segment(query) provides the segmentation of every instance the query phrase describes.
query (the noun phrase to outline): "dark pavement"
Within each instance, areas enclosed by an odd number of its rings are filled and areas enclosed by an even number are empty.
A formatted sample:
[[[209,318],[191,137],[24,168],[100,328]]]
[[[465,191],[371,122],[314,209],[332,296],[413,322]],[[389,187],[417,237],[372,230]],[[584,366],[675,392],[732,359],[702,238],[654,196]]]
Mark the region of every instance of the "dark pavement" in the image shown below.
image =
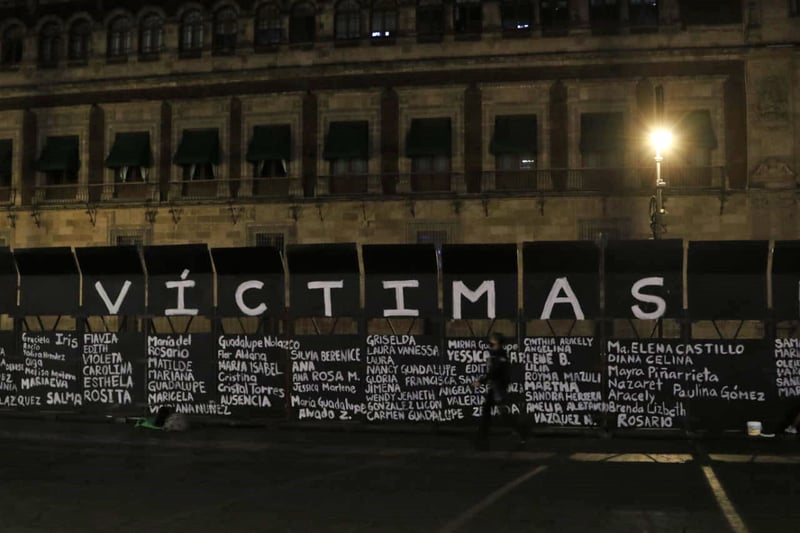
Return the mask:
[[[473,452],[466,433],[439,434],[214,427],[173,434],[136,429],[126,424],[0,419],[0,531],[273,531],[277,532],[362,531],[464,532],[571,531],[647,532],[796,531],[800,518],[800,438],[659,439],[538,436],[517,452],[510,434],[494,435],[492,452]]]

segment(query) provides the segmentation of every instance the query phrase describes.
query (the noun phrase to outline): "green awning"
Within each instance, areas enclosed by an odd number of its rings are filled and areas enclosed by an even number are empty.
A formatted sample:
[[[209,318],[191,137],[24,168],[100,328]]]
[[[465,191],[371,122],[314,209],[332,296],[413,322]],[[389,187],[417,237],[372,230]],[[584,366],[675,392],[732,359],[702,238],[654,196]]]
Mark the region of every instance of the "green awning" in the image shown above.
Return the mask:
[[[37,170],[41,172],[62,171],[74,171],[78,169],[80,165],[79,148],[79,136],[57,136],[55,137],[47,137],[46,141],[36,165]]]
[[[431,156],[451,156],[452,151],[451,128],[451,123],[450,118],[432,118],[428,119],[413,119],[406,138],[406,157]]]
[[[696,110],[688,113],[681,120],[676,127],[675,135],[683,140],[683,144],[689,144],[709,149],[717,149],[717,140],[712,123],[709,110]]]
[[[490,152],[495,155],[502,154],[538,154],[537,115],[517,115],[509,116],[496,116],[494,132],[490,145]]]
[[[105,166],[109,168],[132,167],[152,167],[152,158],[149,132],[126,132],[116,134],[114,143],[105,162]]]
[[[324,160],[345,159],[353,159],[357,158],[368,159],[369,155],[369,129],[367,121],[350,121],[346,122],[332,122],[329,127],[325,142],[323,153]]]
[[[581,131],[580,148],[581,152],[604,152],[620,150],[624,149],[624,117],[623,113],[585,113],[581,115]]]
[[[181,141],[173,159],[175,165],[219,164],[220,156],[218,130],[214,129],[208,130],[184,130]]]
[[[12,173],[12,149],[13,147],[12,140],[8,139],[0,140],[0,176],[10,176]]]
[[[282,160],[286,161],[291,159],[291,137],[289,125],[272,125],[268,126],[255,126],[245,159],[250,162],[254,162],[274,160]]]

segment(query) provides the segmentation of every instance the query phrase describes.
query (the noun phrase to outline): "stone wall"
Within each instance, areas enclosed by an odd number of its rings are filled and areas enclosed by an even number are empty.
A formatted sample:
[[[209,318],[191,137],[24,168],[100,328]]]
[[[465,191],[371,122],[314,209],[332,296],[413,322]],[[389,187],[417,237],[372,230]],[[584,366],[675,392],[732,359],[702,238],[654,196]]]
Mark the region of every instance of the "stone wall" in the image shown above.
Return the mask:
[[[602,199],[591,197],[547,197],[440,200],[331,201],[325,202],[194,205],[163,206],[156,208],[153,223],[147,221],[147,210],[142,207],[99,207],[94,227],[85,208],[43,209],[37,212],[41,224],[37,227],[31,209],[23,208],[5,212],[14,216],[14,228],[7,216],[0,217],[0,234],[11,247],[114,245],[117,236],[127,237],[140,235],[146,244],[206,242],[213,246],[242,246],[255,244],[255,233],[281,233],[287,243],[355,242],[364,243],[397,243],[416,242],[419,231],[446,231],[450,242],[474,243],[489,242],[521,242],[535,240],[571,240],[596,237],[599,232],[634,239],[646,239],[651,237],[648,212],[649,200],[645,195]],[[695,195],[667,196],[667,233],[662,237],[695,240],[738,239],[800,239],[795,194],[777,191],[755,191],[751,193],[735,193],[723,198],[717,195]]]
[[[239,47],[232,56],[213,56],[208,44],[198,59],[178,59],[178,1],[164,6],[164,50],[158,61],[143,61],[133,52],[124,64],[108,64],[105,55],[105,26],[114,13],[93,11],[93,53],[84,67],[36,68],[37,29],[55,7],[26,5],[0,23],[0,31],[17,22],[26,26],[25,49],[20,67],[0,70],[0,139],[12,139],[14,201],[0,212],[0,235],[12,247],[105,244],[140,234],[147,243],[208,242],[213,245],[252,245],[257,233],[283,233],[287,242],[414,242],[418,231],[444,231],[451,242],[469,242],[591,238],[599,232],[630,238],[649,238],[648,191],[637,195],[492,197],[458,196],[448,200],[372,199],[346,201],[324,198],[224,204],[228,188],[220,186],[220,198],[205,205],[182,202],[165,183],[180,178],[179,168],[170,163],[184,129],[214,127],[221,133],[221,180],[242,179],[243,190],[253,171],[245,156],[254,125],[290,124],[293,156],[287,167],[289,178],[326,176],[330,166],[321,156],[329,123],[339,120],[370,121],[370,174],[410,172],[410,161],[405,155],[405,138],[412,118],[451,117],[453,141],[452,171],[495,170],[495,157],[488,151],[497,114],[537,114],[538,168],[580,167],[580,113],[623,111],[627,142],[625,162],[630,169],[654,165],[645,138],[651,125],[644,117],[641,90],[663,86],[667,121],[697,108],[709,110],[719,146],[711,154],[711,165],[726,166],[733,192],[667,193],[667,237],[694,239],[799,238],[796,189],[800,155],[800,58],[796,51],[800,17],[787,17],[785,0],[749,1],[742,23],[712,26],[683,25],[676,0],[666,1],[657,33],[593,36],[589,30],[585,2],[573,2],[577,16],[568,36],[545,38],[535,29],[523,38],[507,39],[499,32],[498,2],[484,2],[484,33],[476,40],[460,40],[447,31],[441,43],[416,43],[414,2],[399,2],[399,31],[393,44],[375,47],[367,37],[345,48],[333,42],[333,2],[318,5],[319,41],[307,48],[282,43],[273,53],[255,53],[253,46],[253,4],[239,5]],[[32,170],[46,136],[72,134],[81,137],[81,183],[113,182],[113,171],[98,166],[119,131],[149,131],[154,161],[151,178],[162,184],[160,201],[129,207],[98,204],[94,226],[85,204],[30,207],[30,188],[44,177]],[[676,149],[665,161],[681,159],[680,131],[676,131]],[[206,35],[209,42],[211,3],[206,2]],[[369,9],[362,10],[363,27],[368,29]],[[477,141],[481,154],[471,153]]]

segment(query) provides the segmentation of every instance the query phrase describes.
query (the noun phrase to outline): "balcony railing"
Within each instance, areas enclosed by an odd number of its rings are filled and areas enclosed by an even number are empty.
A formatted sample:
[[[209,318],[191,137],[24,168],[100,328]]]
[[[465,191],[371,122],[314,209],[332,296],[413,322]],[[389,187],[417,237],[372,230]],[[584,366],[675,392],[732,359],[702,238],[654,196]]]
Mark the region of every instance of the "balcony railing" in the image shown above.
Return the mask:
[[[5,206],[13,206],[16,202],[16,189],[9,186],[0,186],[0,205]]]
[[[94,203],[100,202],[117,203],[139,203],[153,201],[158,201],[158,184],[151,182],[137,182],[102,183],[82,184],[61,184],[39,185],[34,188],[34,203],[43,204]]]
[[[166,197],[162,192],[161,184],[153,182],[42,185],[34,188],[34,204],[101,203],[118,204],[169,201],[193,202],[243,200],[286,200],[304,198],[385,197],[429,197],[461,195],[524,195],[528,194],[577,195],[641,194],[653,191],[656,183],[656,170],[655,165],[637,168],[536,169],[517,171],[488,171],[468,175],[453,172],[370,175],[327,175],[308,180],[287,177],[192,180],[169,181]],[[668,190],[675,193],[726,189],[725,167],[677,167],[664,165],[662,175]],[[16,203],[14,189],[0,187],[0,203]]]
[[[82,202],[87,202],[89,199],[87,186],[76,183],[69,183],[65,184],[55,184],[37,185],[34,189],[34,204],[40,204],[44,203],[51,204],[64,204]]]
[[[478,180],[467,180],[463,174],[454,173],[422,174],[335,176],[322,176],[317,179],[314,196],[342,196],[371,194],[413,196],[449,193],[461,194],[478,193],[551,193],[558,194],[581,193],[610,194],[628,192],[632,193],[652,190],[656,183],[656,171],[654,167],[631,168],[541,169],[519,171],[488,171],[481,173]],[[664,167],[662,175],[671,190],[688,190],[719,189],[725,187],[724,167],[700,167],[696,168]]]
[[[204,200],[230,196],[227,181],[223,179],[216,178],[211,179],[177,180],[171,181],[169,185],[169,200]]]
[[[88,193],[90,201],[95,201],[99,200],[107,202],[126,203],[133,203],[145,201],[158,201],[159,197],[159,191],[158,184],[153,182],[130,181],[130,182],[105,183],[101,184],[90,184],[88,187]]]
[[[654,188],[656,183],[656,169],[654,165],[650,167],[632,168],[539,169],[533,170],[484,172],[482,183],[482,191],[511,191],[612,193],[644,191]],[[720,189],[725,187],[725,167],[671,167],[665,165],[662,169],[662,176],[670,190],[683,190]]]

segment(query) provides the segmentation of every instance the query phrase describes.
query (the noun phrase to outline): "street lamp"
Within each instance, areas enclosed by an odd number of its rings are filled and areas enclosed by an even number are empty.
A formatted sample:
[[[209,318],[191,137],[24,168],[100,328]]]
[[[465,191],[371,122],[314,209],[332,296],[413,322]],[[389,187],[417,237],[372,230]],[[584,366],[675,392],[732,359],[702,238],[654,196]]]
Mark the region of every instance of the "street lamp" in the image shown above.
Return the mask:
[[[662,179],[661,172],[661,163],[663,159],[662,153],[668,149],[672,141],[672,135],[670,131],[663,129],[657,129],[651,132],[650,139],[652,145],[655,150],[656,174],[656,193],[655,197],[651,203],[651,227],[654,239],[658,239],[660,233],[662,228],[662,222],[661,218],[666,214],[663,203],[663,191],[666,187],[666,182]]]

